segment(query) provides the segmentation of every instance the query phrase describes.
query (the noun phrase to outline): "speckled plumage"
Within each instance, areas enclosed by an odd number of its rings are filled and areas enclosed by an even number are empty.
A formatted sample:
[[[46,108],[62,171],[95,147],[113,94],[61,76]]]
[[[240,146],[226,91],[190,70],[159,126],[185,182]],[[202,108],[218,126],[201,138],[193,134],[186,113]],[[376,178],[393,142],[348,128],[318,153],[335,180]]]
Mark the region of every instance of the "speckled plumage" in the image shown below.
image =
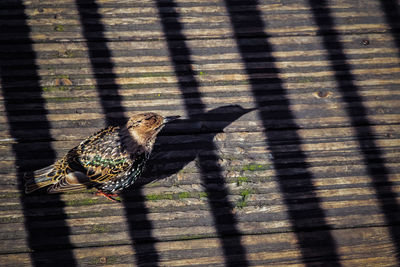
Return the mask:
[[[129,186],[139,177],[152,150],[157,134],[167,122],[177,118],[178,117],[164,117],[155,113],[143,113],[132,116],[125,126],[110,126],[92,135],[71,150],[62,158],[52,165],[34,172],[33,177],[29,177],[26,182],[26,193],[30,193],[40,188],[47,187],[47,193],[55,193],[75,190],[93,187],[106,194],[113,194],[118,193],[125,188]]]

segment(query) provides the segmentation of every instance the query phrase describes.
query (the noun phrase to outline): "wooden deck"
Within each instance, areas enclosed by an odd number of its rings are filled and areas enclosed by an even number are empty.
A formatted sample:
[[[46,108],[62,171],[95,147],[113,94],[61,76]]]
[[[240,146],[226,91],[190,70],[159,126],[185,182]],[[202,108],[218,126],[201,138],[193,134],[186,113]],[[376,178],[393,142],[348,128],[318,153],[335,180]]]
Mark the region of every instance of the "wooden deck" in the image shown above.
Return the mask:
[[[400,266],[400,6],[397,0],[307,0],[219,0],[0,0],[0,82],[0,266],[132,266]],[[119,123],[138,111],[154,111],[166,115],[183,115],[182,119],[168,126],[160,136],[145,175],[138,184],[123,194],[121,203],[113,203],[88,191],[56,195],[26,195],[22,193],[24,173],[49,165],[90,134],[107,125]]]

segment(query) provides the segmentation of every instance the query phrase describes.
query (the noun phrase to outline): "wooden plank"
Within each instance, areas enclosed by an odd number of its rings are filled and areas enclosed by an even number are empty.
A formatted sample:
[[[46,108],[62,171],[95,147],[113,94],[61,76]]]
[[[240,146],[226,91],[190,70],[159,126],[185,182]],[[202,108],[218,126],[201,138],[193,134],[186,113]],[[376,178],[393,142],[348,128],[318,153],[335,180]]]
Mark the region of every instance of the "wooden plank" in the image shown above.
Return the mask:
[[[227,261],[244,260],[234,249],[228,254],[225,247],[240,243],[244,248],[250,266],[301,266],[334,264],[339,261],[344,266],[396,266],[396,249],[389,231],[397,231],[400,215],[396,213],[400,197],[399,59],[394,33],[400,24],[388,25],[378,1],[333,0],[320,7],[329,8],[335,25],[316,25],[308,1],[267,0],[257,5],[265,25],[258,27],[251,25],[234,35],[224,1],[190,0],[161,1],[159,9],[154,1],[98,0],[95,14],[91,0],[82,0],[81,11],[95,16],[86,20],[86,34],[84,38],[75,0],[55,1],[24,1],[24,13],[18,0],[3,0],[0,9],[0,27],[8,30],[0,33],[2,76],[7,78],[7,86],[15,91],[6,98],[0,94],[0,201],[0,261],[2,266],[46,264],[72,265],[61,256],[69,248],[78,266],[99,265],[129,266],[150,264],[143,258],[159,258],[159,266],[225,266]],[[103,105],[118,109],[121,104],[128,115],[141,111],[155,111],[167,115],[205,113],[199,121],[183,119],[167,127],[158,140],[155,151],[141,182],[145,186],[127,192],[123,204],[112,203],[87,191],[65,194],[56,199],[49,195],[25,196],[20,191],[16,175],[18,168],[33,169],[55,160],[43,152],[43,145],[51,146],[58,158],[83,139],[104,125]],[[231,103],[252,109],[255,105],[252,89],[269,92],[256,101],[265,103],[261,109],[252,111],[232,122],[229,116]],[[244,22],[252,22],[252,4],[237,0],[232,8]],[[348,118],[348,110],[361,106],[367,111],[357,117],[363,122],[367,121],[372,125],[354,125],[355,118]],[[330,39],[341,44],[343,51],[328,51],[320,41]],[[163,31],[160,17],[181,23],[182,27]],[[105,104],[99,103],[98,86],[117,88],[105,96]],[[370,169],[383,167],[387,173],[380,173],[386,182],[379,183],[378,174],[371,178]],[[303,236],[321,245],[318,250],[299,243]],[[342,74],[341,86],[346,84],[358,90],[344,93],[338,87],[337,77]],[[277,114],[268,121],[260,122],[259,111]],[[174,44],[182,46],[173,61],[168,51]],[[86,37],[104,36],[90,47],[90,59]],[[37,88],[32,88],[32,74],[39,76],[40,96]],[[265,59],[265,38],[271,46],[271,58]],[[216,225],[216,217],[235,218],[236,223],[225,221]],[[45,232],[56,238],[31,238],[36,233]],[[273,147],[267,147],[265,131],[274,139]],[[281,117],[281,110],[290,110],[293,118]],[[15,160],[15,148],[28,153]],[[330,247],[323,238],[331,235],[335,243]],[[20,127],[11,136],[9,122]],[[88,66],[94,62],[105,67],[94,70]],[[237,41],[249,52],[238,53]],[[387,207],[395,207],[388,223]],[[194,106],[190,112],[184,108],[185,103]],[[204,158],[200,172],[198,154]],[[30,28],[29,40],[22,26]],[[71,248],[62,247],[68,237]],[[293,135],[297,135],[301,143],[293,142]],[[212,210],[218,203],[227,207]],[[328,14],[321,12],[318,16],[329,19]],[[186,83],[184,95],[179,86]],[[31,47],[21,43],[34,41]],[[35,65],[32,60],[32,47],[35,54]],[[336,54],[346,56],[330,60]],[[107,114],[118,118],[119,112]],[[312,185],[312,192],[302,185]],[[45,120],[51,129],[43,128]],[[360,142],[373,148],[360,147]],[[341,36],[327,36],[332,32]],[[284,97],[278,90],[285,89]],[[207,108],[196,108],[200,103]],[[228,237],[232,233],[241,235]]]
[[[365,262],[374,263],[379,262],[381,266],[392,266],[396,263],[393,254],[393,248],[390,244],[387,234],[383,228],[373,228],[345,229],[333,231],[334,236],[339,246],[340,256],[343,260],[344,266],[362,266]],[[160,256],[160,264],[171,266],[184,266],[196,264],[210,264],[223,265],[224,259],[218,239],[213,238],[205,239],[181,241],[161,242],[156,244],[156,248]],[[276,234],[246,236],[242,238],[242,242],[248,249],[248,255],[249,261],[253,264],[277,266],[294,263],[299,263],[301,257],[297,250],[297,246],[294,233],[278,233]],[[75,257],[80,265],[86,265],[90,263],[99,263],[105,259],[108,264],[133,264],[135,260],[135,254],[131,246],[125,245],[120,246],[116,246],[85,248],[78,248],[73,250]],[[30,260],[27,254],[22,253],[20,254],[10,254],[6,256],[0,256],[4,266],[11,266],[20,263],[24,263],[29,264]],[[43,252],[43,261],[51,262],[57,257],[57,253],[53,253]],[[322,253],[324,249],[322,245],[319,252]],[[141,245],[144,247],[141,251],[146,251],[145,245]],[[62,259],[58,258],[58,262],[62,263]],[[316,231],[316,235],[321,234]],[[232,257],[236,257],[233,253]]]
[[[357,165],[363,165],[363,157],[360,155],[358,141],[354,138],[343,138],[340,134],[346,134],[345,130],[337,133],[340,135],[332,135],[335,129],[301,130],[299,131],[302,135],[304,142],[301,146],[302,150],[308,158],[307,162],[310,164],[310,168],[319,167],[328,159],[332,162],[331,167],[345,165],[351,162]],[[219,164],[228,171],[235,171],[238,173],[242,167],[253,164],[259,164],[271,166],[270,150],[263,145],[263,133],[257,133],[249,134],[243,133],[232,132],[227,134],[220,134],[216,136],[215,142],[222,160]],[[167,136],[160,138],[153,156],[149,164],[157,170],[161,167],[160,173],[167,170],[168,167],[161,168],[164,163],[156,162],[161,160],[171,164],[188,163],[187,161],[191,161],[200,153],[210,153],[209,149],[200,147],[206,145],[213,136],[203,134],[196,137],[186,135],[173,137]],[[391,132],[396,131],[396,127],[389,126],[382,129],[374,128],[381,131],[377,133],[378,139],[375,139],[375,143],[382,149],[382,155],[388,163],[394,163],[398,155],[399,140],[396,135],[390,137]],[[282,143],[276,153],[286,154],[285,159],[277,159],[277,162],[284,163],[296,163],[296,146],[285,139],[286,131],[277,131],[276,134],[281,136]],[[70,141],[54,142],[53,146],[58,153],[58,158],[80,142],[79,135],[65,133],[67,138],[70,140],[74,137],[75,141]],[[0,156],[3,162],[4,166],[14,164],[14,159],[13,152],[10,146],[0,146]],[[49,158],[44,154],[39,157],[32,154],[26,154],[26,160],[32,163],[39,162],[42,160],[54,161],[56,158]],[[25,147],[32,149],[40,154],[42,143],[34,143],[26,144]],[[321,134],[320,138],[313,138],[306,135],[313,131],[315,135]],[[194,145],[194,147],[188,148],[188,144]],[[244,141],[247,145],[242,145]],[[77,131],[72,128],[71,131]],[[351,134],[350,130],[347,134]]]
[[[189,236],[212,236],[216,234],[207,215],[207,206],[205,198],[197,199],[186,195],[182,198],[177,193],[172,201],[168,196],[174,188],[165,188],[163,194],[156,188],[150,188],[143,193],[147,196],[154,196],[155,191],[159,193],[159,201],[150,201],[145,203],[150,212],[147,216],[153,223],[153,236],[160,240],[185,239]],[[129,236],[120,234],[126,232],[125,218],[122,211],[118,205],[109,203],[104,199],[99,201],[92,197],[88,199],[86,195],[68,194],[63,196],[63,200],[68,205],[65,211],[71,219],[66,220],[70,228],[73,242],[75,246],[86,246],[91,242],[99,242],[104,245],[106,241],[90,237],[95,230],[100,233],[107,232],[113,229],[120,232],[119,239],[114,237],[117,243],[129,242]],[[353,188],[337,188],[320,190],[316,191],[327,214],[326,220],[333,229],[337,228],[378,225],[385,225],[384,217],[380,214],[379,207],[376,200],[372,200],[375,191],[360,184],[361,189]],[[277,187],[270,182],[237,187],[233,185],[230,191],[240,193],[244,189],[256,190],[249,195],[247,206],[237,211],[239,228],[243,234],[280,231],[287,231],[291,228],[286,217],[286,208],[280,197],[279,193],[272,193]],[[51,207],[51,197],[39,196],[28,198],[27,201],[32,201],[31,215],[39,218],[38,224],[30,226],[34,228],[48,227],[53,228],[57,226],[57,216],[51,208],[46,209],[40,206],[44,204]],[[19,251],[25,246],[23,241],[16,242],[15,236],[24,236],[23,225],[19,223],[3,224],[3,237],[11,234],[14,238],[11,243],[6,242],[4,248]],[[10,210],[11,198],[7,203],[9,211],[2,212],[2,217],[21,222],[22,214],[17,215],[14,211]],[[304,218],[304,227],[315,227],[319,223],[313,219],[312,213]],[[143,215],[138,214],[128,219],[140,225]],[[298,203],[298,209],[306,212],[308,203]],[[308,198],[300,193],[290,196],[298,200]],[[138,205],[133,202],[128,202],[128,207],[135,209]],[[43,221],[39,217],[54,217],[54,219]],[[344,182],[345,178],[335,180],[331,179],[330,182]],[[229,199],[233,202],[238,201],[238,195]],[[399,192],[399,187],[390,187],[395,192]],[[187,233],[181,226],[190,226]],[[18,200],[15,200],[14,208],[18,209]],[[105,221],[112,222],[116,225],[103,224]],[[91,212],[96,204],[96,213]],[[258,218],[259,222],[253,222],[253,218]],[[135,234],[140,236],[141,229]],[[191,213],[194,208],[199,209]],[[320,186],[324,185],[322,180]],[[104,220],[106,214],[108,219]],[[114,213],[114,217],[109,216]]]
[[[103,8],[100,2],[98,11],[103,17],[99,20],[104,26],[104,36],[110,40],[133,39],[158,39],[163,38],[164,34],[154,18],[158,15],[159,11],[155,8],[154,3],[142,3],[135,7],[128,5],[108,3]],[[54,6],[27,5],[26,15],[29,19],[27,20],[32,29],[31,38],[37,42],[83,40],[79,23],[76,19],[78,12],[74,3]],[[233,36],[227,14],[222,2],[211,2],[206,5],[171,6],[167,5],[160,8],[160,12],[167,14],[173,10],[182,16],[182,22],[188,25],[189,30],[183,29],[182,33],[189,39],[196,38],[217,38]],[[306,3],[291,5],[276,1],[259,4],[261,14],[265,14],[264,18],[268,23],[268,33],[275,35],[315,34],[318,29],[314,24],[309,8]],[[386,32],[389,28],[383,19],[383,14],[375,6],[354,4],[338,2],[336,7],[333,3],[332,8],[337,22],[335,30],[342,33]],[[238,1],[238,6],[233,7],[234,10],[241,11],[245,18],[246,7],[245,2]],[[254,34],[261,33],[262,29],[249,27],[243,34]],[[38,18],[49,18],[49,27]],[[90,13],[90,7],[81,6],[82,10]],[[74,21],[65,21],[64,19],[72,16],[76,17]],[[176,35],[176,30],[171,30],[167,34]],[[8,38],[18,38],[18,31],[13,35]],[[205,22],[201,16],[211,17]],[[135,20],[128,20],[129,16],[134,16]],[[14,12],[8,12],[7,16],[12,16]],[[114,18],[124,16],[123,20]],[[95,29],[92,36],[96,36]],[[14,15],[19,15],[17,10]],[[295,13],[300,11],[300,16]],[[252,16],[248,14],[250,21]],[[40,26],[33,24],[38,22]],[[15,26],[15,21],[11,21]],[[320,28],[325,26],[320,24]],[[213,19],[212,15],[217,16]]]

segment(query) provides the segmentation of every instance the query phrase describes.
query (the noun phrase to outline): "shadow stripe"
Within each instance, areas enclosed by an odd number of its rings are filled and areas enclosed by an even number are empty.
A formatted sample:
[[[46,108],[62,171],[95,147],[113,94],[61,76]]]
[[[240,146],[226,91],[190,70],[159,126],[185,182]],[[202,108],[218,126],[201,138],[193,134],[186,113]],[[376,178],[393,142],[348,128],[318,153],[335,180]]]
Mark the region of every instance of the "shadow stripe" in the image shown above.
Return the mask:
[[[229,202],[228,197],[229,193],[222,172],[222,168],[217,161],[218,157],[215,144],[211,141],[205,145],[210,152],[206,155],[198,155],[198,165],[203,183],[206,191],[213,218],[217,233],[221,241],[226,265],[229,266],[247,266],[249,265],[246,255],[246,251],[241,242],[240,232],[237,226],[237,220],[233,212],[233,205]],[[158,0],[157,5],[161,22],[171,59],[182,95],[187,113],[190,119],[196,120],[196,115],[205,113],[206,106],[202,101],[202,97],[199,91],[200,86],[196,79],[196,75],[192,67],[193,63],[190,50],[185,41],[186,37],[183,33],[183,26],[179,21],[180,16],[174,9],[178,5],[173,1],[164,1]],[[213,184],[219,184],[218,191],[212,188]],[[170,8],[168,13],[161,11],[165,7]],[[208,174],[211,168],[214,174]]]
[[[400,19],[400,2],[399,2],[395,0],[380,0],[381,8],[385,14],[385,18],[387,23],[390,27],[390,29],[394,42],[397,47],[398,51],[398,56],[400,59],[400,23],[399,25]]]
[[[16,81],[12,74],[9,74],[10,68],[7,64],[10,60],[6,52],[0,52],[0,68],[2,88],[6,113],[9,125],[10,133],[17,142],[12,147],[15,154],[15,158],[17,171],[18,187],[21,192],[20,200],[25,220],[24,222],[28,237],[27,242],[31,251],[30,256],[34,266],[46,266],[58,264],[64,264],[70,266],[76,266],[76,262],[73,254],[71,250],[72,246],[69,238],[70,232],[68,225],[65,221],[66,215],[64,211],[65,206],[59,195],[42,196],[50,201],[42,204],[52,208],[52,212],[57,215],[57,224],[52,229],[36,228],[31,226],[39,221],[54,220],[53,216],[47,217],[36,215],[38,207],[30,204],[32,196],[25,195],[23,177],[25,172],[32,174],[33,170],[47,166],[53,163],[56,159],[56,154],[51,144],[52,138],[50,132],[51,126],[47,119],[48,112],[45,107],[45,100],[42,96],[42,89],[39,82],[41,78],[38,74],[38,67],[35,62],[36,56],[30,37],[30,29],[26,22],[28,18],[25,14],[25,7],[22,1],[16,1],[12,3],[13,9],[18,11],[17,19],[21,20],[20,29],[19,33],[22,38],[5,43],[15,44],[13,53],[18,57],[19,52],[24,55],[24,61],[25,75],[19,79],[20,81],[25,79],[29,82],[30,92],[29,98],[18,100],[14,99],[15,92],[18,88],[11,85]],[[21,123],[12,119],[31,115],[35,114],[40,122],[33,127],[26,122]],[[27,104],[34,104],[34,108],[21,111],[17,109],[13,108],[14,103],[23,102]],[[33,139],[27,140],[24,139],[24,131],[34,131],[39,130],[37,135]],[[42,145],[39,156],[34,146],[30,147],[28,142],[34,142],[40,141]],[[47,159],[46,162],[42,161],[42,165],[31,165],[32,157],[42,158]],[[10,29],[5,25],[1,25],[0,30],[1,34],[12,34],[12,28]],[[48,257],[49,252],[56,251],[55,258]]]
[[[125,115],[125,109],[122,105],[122,98],[118,92],[120,88],[116,81],[117,77],[113,70],[114,66],[111,53],[107,45],[108,40],[104,35],[105,30],[104,25],[100,22],[101,16],[98,5],[95,1],[85,0],[76,0],[78,10],[84,36],[87,44],[90,61],[94,74],[94,76],[97,81],[97,88],[101,104],[106,121],[107,126],[119,124],[126,122],[128,118]],[[147,215],[149,212],[144,203],[145,200],[141,188],[135,189],[136,201],[135,211],[129,207],[129,201],[132,201],[127,192],[122,192],[122,198],[127,220],[129,227],[130,235],[135,251],[136,263],[157,266],[159,261],[159,256],[154,245],[156,241],[152,234],[153,226]],[[134,221],[129,218],[134,217],[136,209],[144,214],[141,223],[141,237],[137,237],[134,233],[136,229]],[[102,80],[105,78],[103,72],[107,72],[107,84],[102,84]],[[101,64],[96,61],[98,56],[102,57]],[[140,243],[147,243],[147,246],[141,246]],[[96,32],[95,36],[92,31]],[[110,105],[111,100],[113,104]]]
[[[278,75],[280,71],[274,64],[277,60],[272,56],[273,49],[269,41],[269,36],[263,31],[247,34],[248,25],[254,28],[261,29],[266,29],[261,13],[258,8],[259,4],[257,0],[239,1],[224,0],[232,25],[235,39],[247,73],[250,77],[256,71],[252,67],[253,62],[268,62],[270,67],[263,70],[259,69],[256,72],[269,74],[271,78],[249,79],[250,84],[255,103],[259,110],[259,116],[263,124],[264,130],[267,138],[265,142],[271,152],[274,167],[282,196],[287,207],[292,228],[297,237],[303,263],[308,266],[314,266],[312,261],[317,261],[323,265],[330,265],[341,266],[335,241],[330,231],[331,227],[326,223],[326,215],[320,204],[321,201],[315,193],[316,189],[313,183],[313,174],[308,170],[309,166],[306,156],[301,148],[302,141],[297,132],[298,127],[295,121],[295,117],[291,110],[289,101],[283,86],[283,82]],[[277,116],[290,124],[286,127],[287,135],[284,140],[292,146],[298,163],[296,167],[301,170],[301,174],[296,175],[295,177],[285,174],[285,164],[279,163],[280,159],[284,160],[285,155],[281,151],[279,144],[283,141],[282,136],[275,134],[273,129],[280,125],[271,125],[271,121],[277,120]],[[280,110],[279,114],[268,111],[268,108],[264,109],[265,104],[261,99],[272,93],[280,97]],[[297,202],[290,195],[295,192],[302,192],[307,198],[307,202],[311,207],[307,210],[298,210]],[[256,48],[246,44],[243,39],[250,39],[256,37],[258,41],[257,50],[264,54],[256,59],[249,58],[245,55]],[[303,218],[308,216],[315,219],[315,226],[307,229],[303,224]],[[241,5],[246,8],[247,17],[243,19],[244,14],[236,10]],[[312,230],[325,229],[317,234]],[[268,83],[274,83],[273,89],[268,87]],[[293,185],[292,179],[296,179],[297,185]]]
[[[358,94],[359,89],[352,81],[356,80],[352,75],[350,66],[347,62],[347,57],[344,52],[344,48],[340,41],[339,34],[334,27],[334,21],[326,0],[309,0],[309,4],[315,20],[316,24],[324,29],[318,30],[318,35],[322,37],[323,44],[328,53],[328,60],[337,62],[341,60],[341,64],[331,64],[338,87],[341,94],[342,101],[347,105],[346,110],[357,137],[358,141],[363,157],[365,167],[369,175],[372,179],[372,184],[389,228],[393,243],[396,248],[396,255],[398,263],[400,264],[400,232],[399,228],[394,226],[400,222],[400,210],[397,201],[397,195],[391,188],[393,184],[389,179],[388,175],[390,172],[385,166],[382,153],[374,139],[375,135],[367,116],[367,109],[363,104],[363,98]],[[322,12],[326,16],[318,16]],[[346,82],[341,77],[347,77]],[[362,125],[363,127],[356,127]]]

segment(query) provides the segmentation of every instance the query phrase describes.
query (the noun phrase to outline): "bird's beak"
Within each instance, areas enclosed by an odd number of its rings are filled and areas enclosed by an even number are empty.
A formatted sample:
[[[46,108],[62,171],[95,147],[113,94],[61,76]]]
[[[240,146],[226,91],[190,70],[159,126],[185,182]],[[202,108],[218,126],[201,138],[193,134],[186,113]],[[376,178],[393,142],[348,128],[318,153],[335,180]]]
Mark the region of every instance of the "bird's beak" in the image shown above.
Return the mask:
[[[169,117],[165,117],[163,123],[165,124],[175,120],[181,117],[182,116],[167,116]]]

